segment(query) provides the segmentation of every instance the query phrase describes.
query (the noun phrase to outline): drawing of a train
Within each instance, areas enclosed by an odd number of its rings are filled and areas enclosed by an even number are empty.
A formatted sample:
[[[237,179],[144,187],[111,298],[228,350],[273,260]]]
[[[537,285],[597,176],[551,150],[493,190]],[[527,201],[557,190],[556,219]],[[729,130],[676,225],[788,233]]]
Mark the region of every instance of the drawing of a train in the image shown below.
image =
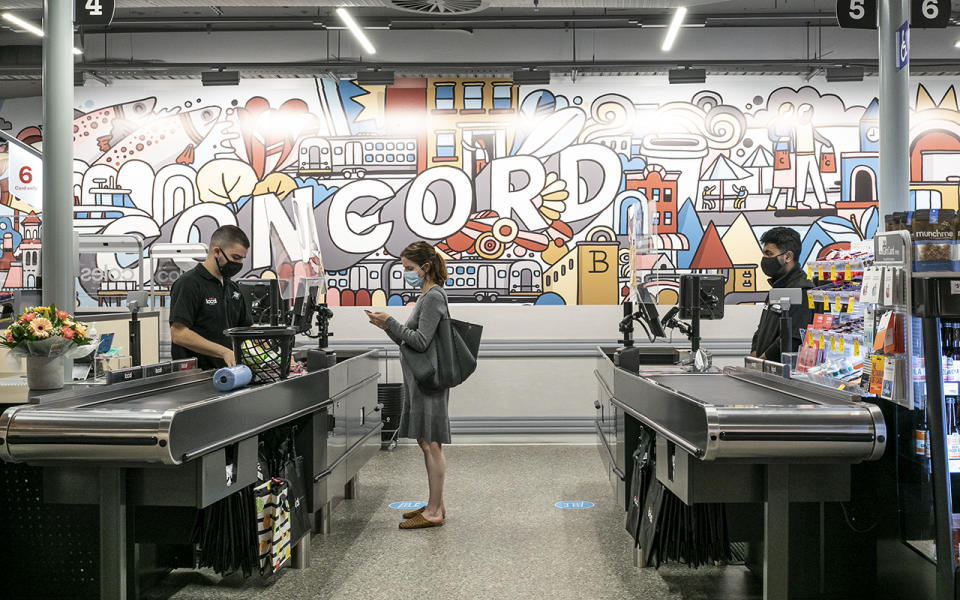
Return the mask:
[[[500,260],[466,259],[447,262],[448,278],[444,286],[451,301],[468,302],[533,302],[543,293],[542,266],[533,260],[504,261]],[[403,267],[399,261],[392,260],[379,263],[364,263],[336,272],[328,272],[328,287],[343,290],[351,290],[355,292],[383,290],[388,298],[398,296],[404,304],[415,301],[420,291],[407,284],[403,277]]]
[[[331,175],[341,175],[347,178],[362,178],[369,174],[417,174],[420,169],[417,137],[410,136],[336,136],[326,137],[316,136],[303,139],[300,145],[297,173],[299,177]]]

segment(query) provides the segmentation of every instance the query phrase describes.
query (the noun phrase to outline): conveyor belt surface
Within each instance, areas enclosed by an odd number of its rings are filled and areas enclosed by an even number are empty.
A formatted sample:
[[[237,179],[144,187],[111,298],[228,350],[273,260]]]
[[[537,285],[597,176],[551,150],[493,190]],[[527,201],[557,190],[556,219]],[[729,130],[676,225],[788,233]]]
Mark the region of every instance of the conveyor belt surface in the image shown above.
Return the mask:
[[[379,375],[375,352],[368,352],[345,360],[330,368],[270,384],[254,385],[225,394],[215,389],[211,382],[212,372],[186,372],[152,380],[140,380],[81,393],[69,392],[45,399],[41,404],[25,405],[7,410],[0,418],[0,460],[46,462],[52,461],[83,462],[101,461],[176,464],[320,409],[357,387],[373,383]]]
[[[821,405],[809,398],[802,398],[790,393],[768,387],[764,387],[722,374],[688,374],[684,375],[660,375],[647,377],[652,381],[705,404],[716,406],[741,407],[779,406],[784,407],[790,406],[815,408]]]
[[[698,458],[704,460],[727,459],[758,461],[763,460],[804,460],[852,462],[877,458],[882,455],[886,440],[886,429],[880,409],[874,405],[860,401],[858,396],[741,369],[728,368],[723,373],[681,374],[650,371],[634,374],[612,366],[607,359],[602,359],[596,374],[613,401],[625,412]]]

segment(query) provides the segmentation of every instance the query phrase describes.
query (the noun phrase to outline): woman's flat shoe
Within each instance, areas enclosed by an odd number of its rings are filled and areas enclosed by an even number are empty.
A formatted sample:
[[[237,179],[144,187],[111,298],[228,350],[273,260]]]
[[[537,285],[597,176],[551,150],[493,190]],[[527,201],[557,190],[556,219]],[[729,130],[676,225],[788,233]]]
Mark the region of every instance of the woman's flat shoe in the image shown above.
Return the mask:
[[[442,521],[435,523],[428,520],[421,513],[399,524],[399,529],[415,529],[437,527],[444,525]]]
[[[404,513],[401,515],[404,520],[410,519],[417,515],[423,513],[426,507],[425,506],[415,510]],[[442,518],[446,519],[445,518],[446,513],[444,509],[442,512]]]

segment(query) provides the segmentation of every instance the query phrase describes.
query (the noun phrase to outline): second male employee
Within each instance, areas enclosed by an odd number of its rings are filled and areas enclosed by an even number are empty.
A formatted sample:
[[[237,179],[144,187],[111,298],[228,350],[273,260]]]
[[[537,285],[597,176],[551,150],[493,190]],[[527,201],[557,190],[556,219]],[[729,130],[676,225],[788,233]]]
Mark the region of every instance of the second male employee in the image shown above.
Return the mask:
[[[171,290],[170,328],[173,360],[196,357],[200,369],[213,369],[236,364],[230,339],[222,332],[228,328],[251,325],[252,321],[248,307],[239,287],[231,278],[239,273],[249,248],[249,240],[242,230],[235,226],[227,225],[216,229],[210,240],[209,251],[205,261],[181,276],[174,284]]]
[[[810,326],[813,318],[813,311],[809,308],[805,294],[813,285],[798,263],[801,247],[800,235],[795,231],[785,227],[774,227],[762,235],[763,256],[760,268],[767,277],[773,289],[799,288],[805,291],[800,305],[791,305],[789,310],[792,330],[792,351],[798,351],[802,340],[802,330]],[[763,312],[757,329],[752,340],[751,356],[778,362],[781,358],[780,315],[767,307]]]

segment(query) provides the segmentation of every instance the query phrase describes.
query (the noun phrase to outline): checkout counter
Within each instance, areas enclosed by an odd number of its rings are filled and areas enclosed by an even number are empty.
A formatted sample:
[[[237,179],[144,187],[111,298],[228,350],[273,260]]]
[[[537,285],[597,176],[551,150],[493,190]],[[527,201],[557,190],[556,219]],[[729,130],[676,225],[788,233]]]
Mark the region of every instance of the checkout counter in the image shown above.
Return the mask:
[[[358,471],[380,448],[381,421],[377,385],[380,376],[376,350],[323,355],[330,360],[297,376],[220,393],[212,384],[212,372],[194,369],[195,360],[170,364],[169,370],[146,367],[141,378],[109,385],[69,385],[63,392],[31,397],[29,404],[0,399],[0,496],[6,508],[3,518],[10,539],[19,540],[0,551],[3,565],[18,565],[12,574],[5,570],[3,587],[15,597],[137,599],[144,584],[178,567],[193,568],[195,559],[191,539],[198,511],[258,481],[258,436],[273,429],[295,424],[297,453],[304,458],[309,511],[313,532],[329,533],[331,509],[341,500],[356,497]],[[304,567],[309,561],[310,535],[305,536],[294,549],[293,567]]]
[[[625,326],[634,316],[650,330],[661,332],[673,316],[660,320],[649,298],[635,316],[629,307],[620,331],[627,331],[622,348],[599,348],[594,374],[597,384],[596,429],[603,465],[620,506],[626,510],[637,499],[630,498],[636,448],[644,428],[655,436],[655,479],[687,505],[722,502],[730,521],[730,540],[749,542],[748,566],[762,573],[763,599],[820,598],[825,590],[857,588],[857,574],[844,570],[836,574],[825,557],[842,545],[846,553],[857,546],[825,517],[824,503],[849,503],[857,464],[882,458],[887,442],[887,431],[880,407],[860,401],[858,395],[789,379],[771,363],[750,358],[744,367],[713,368],[688,326],[694,352],[676,350],[657,343],[635,348]]]

